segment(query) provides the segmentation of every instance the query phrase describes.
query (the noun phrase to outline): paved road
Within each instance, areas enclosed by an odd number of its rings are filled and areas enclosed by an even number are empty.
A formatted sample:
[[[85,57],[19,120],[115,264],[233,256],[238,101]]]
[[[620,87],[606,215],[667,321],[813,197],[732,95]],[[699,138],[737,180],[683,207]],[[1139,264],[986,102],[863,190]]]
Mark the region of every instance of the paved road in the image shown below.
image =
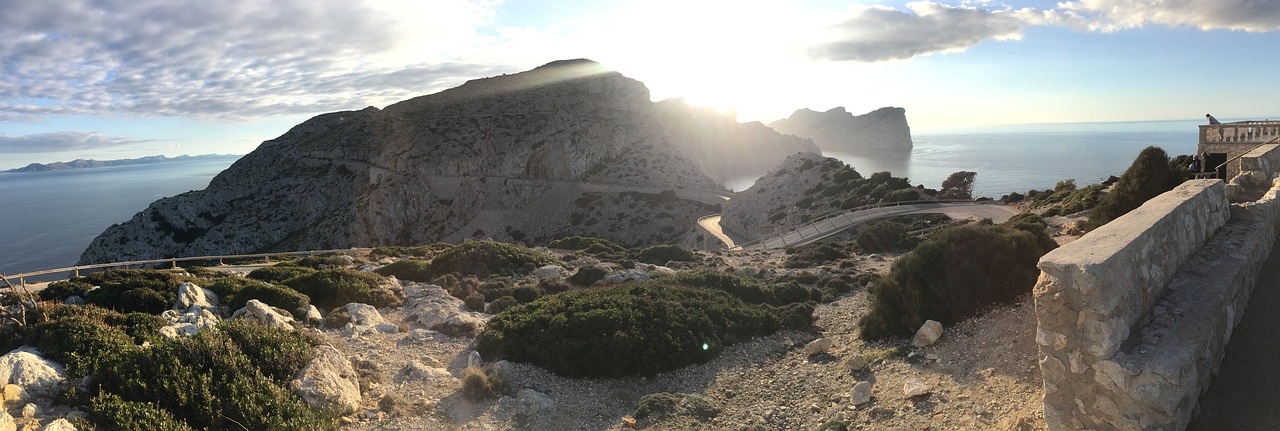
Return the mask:
[[[746,243],[745,239],[726,231],[724,231],[720,225],[721,215],[706,216],[698,220],[699,225],[716,238],[728,248],[731,249],[735,248],[737,244]]]
[[[826,238],[858,225],[874,220],[910,214],[931,213],[943,213],[954,219],[980,219],[989,218],[998,223],[1006,221],[1020,212],[1017,208],[995,204],[984,204],[973,202],[961,203],[928,203],[876,208],[850,212],[807,225],[781,235],[750,244],[734,241],[736,246],[755,249],[768,248],[779,248],[806,244]]]

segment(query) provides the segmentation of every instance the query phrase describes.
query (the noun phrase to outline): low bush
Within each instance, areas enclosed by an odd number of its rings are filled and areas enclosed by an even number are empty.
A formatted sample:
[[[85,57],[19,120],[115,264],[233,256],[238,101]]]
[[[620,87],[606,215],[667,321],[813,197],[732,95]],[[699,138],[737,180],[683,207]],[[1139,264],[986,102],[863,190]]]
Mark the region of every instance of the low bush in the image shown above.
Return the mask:
[[[386,276],[394,276],[398,279],[419,282],[428,282],[433,278],[428,269],[431,264],[427,261],[415,259],[408,259],[398,261],[382,267],[376,270],[377,273]]]
[[[870,253],[878,253],[892,251],[900,248],[906,239],[907,226],[901,223],[889,221],[872,224],[858,233],[856,244],[862,251]]]
[[[484,295],[478,292],[472,294],[465,298],[464,303],[466,307],[474,311],[483,312],[486,303]]]
[[[335,255],[327,255],[325,256],[307,256],[294,260],[281,263],[275,266],[293,266],[310,268],[315,270],[332,269],[338,269],[351,266],[347,258]]]
[[[445,289],[452,296],[463,300],[474,293],[478,292],[480,281],[474,276],[468,276],[459,278],[456,274],[448,274],[433,279],[431,283],[439,286]]]
[[[498,398],[508,391],[508,384],[494,366],[484,368],[472,366],[464,369],[462,383],[462,394],[464,398],[474,402]]]
[[[128,332],[131,328],[129,320],[124,314],[90,305],[77,307],[59,305],[42,309],[44,318],[37,323],[26,328],[23,335],[24,343],[39,350],[44,357],[64,365],[69,377],[83,377],[98,374],[108,365],[119,361],[126,355],[139,349],[133,336]]]
[[[246,278],[234,277],[220,279],[211,285],[209,289],[219,295],[221,301],[229,310],[234,311],[244,307],[249,300],[256,299],[269,305],[288,310],[297,316],[304,312],[311,301],[310,297],[286,286]]]
[[[431,243],[431,244],[416,246],[391,246],[374,248],[368,256],[372,259],[380,259],[386,257],[429,259],[443,251],[453,247],[453,244],[443,243]]]
[[[194,429],[168,411],[161,408],[152,402],[138,402],[126,401],[117,395],[109,393],[103,393],[94,398],[90,407],[89,414],[95,425],[103,429],[122,431],[196,431]]]
[[[692,252],[677,245],[656,245],[641,250],[636,259],[640,262],[658,265],[666,265],[669,261],[686,262],[694,262],[698,259]]]
[[[1144,149],[1120,178],[1111,191],[1090,212],[1086,229],[1091,230],[1119,217],[1140,206],[1148,200],[1174,188],[1184,180],[1185,175],[1170,165],[1170,160],[1165,151],[1157,147],[1151,146]]]
[[[652,423],[673,416],[689,416],[705,422],[719,414],[720,410],[702,396],[694,394],[676,393],[669,393],[663,392],[648,394],[641,398],[632,416],[636,419]]]
[[[869,340],[911,334],[926,320],[933,319],[949,326],[991,305],[1011,302],[1030,291],[1039,274],[1036,264],[1039,258],[1052,248],[1038,236],[1048,237],[1043,231],[1035,233],[1009,227],[987,224],[973,224],[943,230],[898,259],[888,274],[872,284],[869,290],[872,298],[870,311],[860,320],[861,338]]]
[[[849,252],[843,247],[838,245],[827,243],[814,243],[810,244],[788,248],[785,253],[789,254],[783,266],[789,268],[798,268],[820,266],[831,262],[849,257]]]
[[[143,312],[155,315],[170,308],[176,299],[177,287],[184,282],[190,281],[201,283],[206,281],[195,277],[183,276],[168,271],[152,270],[134,270],[123,269],[103,271],[70,280],[101,287],[87,293],[84,299],[86,303],[123,312]]]
[[[275,266],[265,267],[253,270],[246,276],[249,278],[274,283],[281,283],[289,279],[315,272],[313,268],[299,266],[277,265]]]
[[[46,288],[37,292],[37,297],[43,301],[52,301],[63,302],[67,297],[75,295],[83,297],[88,289],[92,288],[92,285],[80,281],[63,280],[50,283]]]
[[[493,275],[510,276],[529,272],[539,267],[557,263],[556,259],[546,254],[512,244],[489,241],[471,241],[454,247],[443,252],[433,260],[427,270],[431,279],[453,273],[463,276],[470,275],[483,279]]]
[[[605,268],[592,265],[579,268],[575,273],[568,278],[569,282],[575,285],[585,287],[589,287],[606,276],[609,271]]]
[[[497,314],[507,309],[520,304],[520,302],[511,296],[503,296],[490,302],[484,312],[491,314]]]
[[[243,319],[225,320],[219,324],[218,329],[224,332],[248,358],[253,366],[282,385],[287,385],[302,368],[314,358],[313,348],[323,342],[317,335],[291,331],[266,326]]]
[[[605,239],[590,237],[573,236],[552,241],[546,246],[550,248],[568,250],[579,250],[594,254],[609,253],[626,253],[628,249]]]
[[[779,319],[761,306],[751,305],[720,291],[688,287],[668,282],[643,282],[593,289],[577,290],[544,297],[536,301],[504,310],[489,321],[487,328],[477,339],[477,350],[489,358],[501,356],[514,361],[528,362],[562,375],[580,377],[614,377],[640,374],[647,375],[710,360],[726,346],[756,336],[772,333],[780,327]]]
[[[308,296],[313,304],[323,308],[330,309],[354,302],[364,303],[378,307],[400,306],[402,300],[399,292],[384,287],[385,278],[372,273],[343,270],[322,270],[286,281],[287,286]]]

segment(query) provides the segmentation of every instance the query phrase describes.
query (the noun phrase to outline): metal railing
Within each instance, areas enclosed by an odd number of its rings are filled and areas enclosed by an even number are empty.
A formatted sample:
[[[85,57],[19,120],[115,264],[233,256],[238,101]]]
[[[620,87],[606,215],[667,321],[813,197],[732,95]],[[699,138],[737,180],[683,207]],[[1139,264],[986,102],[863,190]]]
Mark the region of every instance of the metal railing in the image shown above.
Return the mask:
[[[230,255],[198,256],[157,259],[85,265],[79,265],[70,267],[49,269],[15,274],[14,275],[0,274],[0,279],[6,282],[17,280],[19,285],[25,286],[27,277],[61,273],[66,273],[73,277],[79,277],[80,271],[87,270],[164,264],[169,263],[171,268],[177,268],[177,262],[202,261],[218,261],[218,265],[223,265],[225,259],[254,259],[261,258],[269,262],[271,257],[280,256],[303,256],[343,252],[353,252],[364,253],[369,252],[373,248],[350,248],[342,249],[283,252]]]
[[[808,242],[835,234],[857,225],[856,221],[851,221],[850,216],[863,211],[885,208],[912,205],[923,205],[936,204],[940,206],[958,206],[1000,204],[998,201],[986,200],[981,201],[969,200],[941,199],[943,200],[920,200],[882,203],[862,206],[825,216],[798,228],[737,245],[734,250],[754,248],[772,240],[781,239],[783,247],[789,246],[785,240],[788,235],[798,234],[803,242]],[[846,226],[840,226],[835,223],[835,219],[844,217]],[[825,222],[833,230],[824,232],[820,226]],[[808,236],[804,233],[811,228],[814,232]]]

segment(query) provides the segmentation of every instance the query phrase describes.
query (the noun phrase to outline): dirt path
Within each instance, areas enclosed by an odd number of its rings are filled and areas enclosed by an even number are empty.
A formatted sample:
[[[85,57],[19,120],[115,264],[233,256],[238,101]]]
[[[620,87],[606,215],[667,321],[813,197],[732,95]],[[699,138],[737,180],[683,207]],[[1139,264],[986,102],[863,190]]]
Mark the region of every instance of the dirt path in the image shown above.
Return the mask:
[[[1217,376],[1213,378],[1211,388],[1200,398],[1199,411],[1186,430],[1196,431],[1239,430],[1280,430],[1280,413],[1275,410],[1280,401],[1280,370],[1275,365],[1276,358],[1280,356],[1280,343],[1275,342],[1275,334],[1280,332],[1280,314],[1275,311],[1280,305],[1280,277],[1273,276],[1280,273],[1280,253],[1273,252],[1264,265],[1263,274],[1253,292],[1245,315],[1233,333]]]

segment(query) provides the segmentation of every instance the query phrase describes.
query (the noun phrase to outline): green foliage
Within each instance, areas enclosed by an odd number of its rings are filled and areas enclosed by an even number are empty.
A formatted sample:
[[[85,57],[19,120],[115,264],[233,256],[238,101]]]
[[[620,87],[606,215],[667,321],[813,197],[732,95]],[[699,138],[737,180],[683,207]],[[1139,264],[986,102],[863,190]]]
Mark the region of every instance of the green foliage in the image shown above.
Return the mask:
[[[799,268],[819,266],[838,260],[849,257],[849,252],[841,246],[828,243],[813,243],[811,244],[788,248],[785,252],[789,255],[786,260],[784,266],[788,268]]]
[[[465,298],[464,303],[466,307],[474,311],[483,312],[485,304],[485,298],[483,294],[477,292],[472,294]]]
[[[750,305],[723,292],[689,287],[667,282],[646,282],[567,292],[544,297],[531,303],[507,309],[493,317],[485,330],[477,339],[477,350],[488,357],[501,356],[514,361],[528,362],[565,376],[614,377],[641,374],[648,375],[710,360],[726,346],[756,336],[775,332],[780,324],[778,318],[760,306]]]
[[[694,262],[698,259],[692,252],[679,246],[678,245],[657,245],[646,248],[641,251],[635,260],[645,263],[660,265],[666,265],[669,261],[688,262]]]
[[[690,416],[702,421],[706,421],[720,413],[719,409],[700,395],[680,393],[669,393],[664,392],[648,394],[642,397],[632,415],[634,418],[652,423],[673,416]]]
[[[454,246],[452,244],[444,243],[431,243],[431,244],[416,246],[391,246],[374,248],[368,256],[372,259],[380,259],[385,257],[406,258],[413,258],[428,259]]]
[[[462,383],[462,394],[465,399],[475,402],[497,398],[508,391],[509,387],[506,381],[496,368],[491,366],[483,368],[473,366],[464,369]]]
[[[70,296],[75,295],[83,297],[86,291],[93,286],[85,282],[66,280],[51,282],[46,288],[37,293],[37,297],[43,301],[54,301],[61,302]]]
[[[1040,273],[1036,266],[1039,257],[1051,249],[1052,241],[1040,241],[1037,236],[1048,237],[1043,231],[1036,233],[1004,226],[976,224],[945,229],[896,260],[889,274],[873,283],[869,290],[872,297],[871,310],[860,320],[861,338],[870,340],[899,335],[911,335],[927,318],[950,325],[971,316],[990,305],[1010,302],[1030,291]]]
[[[921,196],[917,190],[912,188],[904,188],[890,191],[884,195],[881,202],[907,202],[920,200]]]
[[[96,425],[104,429],[123,431],[196,431],[181,420],[152,402],[138,402],[126,401],[117,395],[109,393],[103,393],[93,399],[89,414]]]
[[[1183,181],[1186,175],[1171,167],[1169,158],[1163,149],[1151,146],[1144,149],[1120,178],[1110,193],[1106,195],[1090,213],[1086,229],[1093,229],[1119,217],[1140,206],[1148,200],[1167,191],[1171,190]]]
[[[773,305],[779,303],[771,290],[754,279],[739,275],[711,270],[698,270],[696,271],[681,271],[663,278],[663,280],[692,287],[711,289],[726,293],[749,304],[769,304]]]
[[[281,283],[289,279],[315,272],[314,269],[307,267],[284,265],[277,265],[275,266],[265,267],[253,270],[246,276],[249,278],[274,283]]]
[[[85,299],[86,304],[92,304],[123,312],[135,311],[156,314],[170,308],[176,299],[177,287],[187,281],[205,282],[197,278],[180,276],[169,271],[120,269],[100,272],[70,280],[101,287],[87,293]]]
[[[575,285],[587,287],[604,278],[608,273],[607,269],[597,266],[592,265],[579,268],[575,273],[568,278],[569,282]]]
[[[970,171],[960,171],[950,174],[942,183],[939,198],[944,199],[955,199],[968,200],[973,198],[972,193],[975,180],[977,173]]]
[[[313,348],[323,342],[317,336],[265,326],[257,323],[242,319],[225,320],[219,324],[218,329],[224,332],[248,358],[253,366],[282,385],[287,385],[302,368],[314,358]]]
[[[98,374],[108,364],[116,362],[129,353],[138,350],[134,337],[129,334],[129,320],[124,314],[90,305],[80,307],[59,305],[43,309],[44,319],[26,329],[23,335],[25,344],[35,347],[47,358],[63,364],[70,377],[82,377]]]
[[[333,270],[324,270],[294,278],[285,282],[287,286],[308,296],[315,305],[328,309],[339,307],[354,302],[369,304],[379,308],[400,305],[401,299],[398,292],[383,287],[385,279],[375,274],[335,269]]]
[[[557,263],[556,259],[546,254],[512,244],[489,241],[471,241],[454,247],[442,253],[433,260],[428,269],[429,275],[433,278],[452,273],[463,275],[472,275],[483,279],[492,275],[509,276],[529,272],[541,266]]]
[[[858,234],[856,241],[857,246],[864,252],[875,253],[891,251],[900,248],[906,239],[907,226],[901,223],[890,221],[873,224],[861,230]]]
[[[281,263],[276,266],[293,266],[304,267],[318,270],[325,269],[336,269],[345,267],[349,265],[348,261],[340,256],[332,255],[326,256],[307,256],[294,260]]]
[[[429,271],[430,262],[416,259],[407,259],[398,261],[382,267],[376,270],[377,273],[386,276],[394,276],[398,279],[419,282],[426,282],[434,278]]]
[[[222,303],[230,310],[237,310],[244,307],[249,300],[256,299],[266,304],[288,310],[296,315],[300,315],[311,302],[310,297],[290,288],[280,285],[247,278],[233,277],[229,277],[218,280],[208,288],[219,295]]]
[[[568,250],[581,250],[592,254],[611,253],[627,253],[626,248],[605,239],[590,237],[573,236],[552,241],[546,246],[550,248]]]
[[[502,296],[490,302],[487,309],[484,310],[490,314],[497,314],[507,309],[520,304],[520,302],[515,298],[511,296]]]

